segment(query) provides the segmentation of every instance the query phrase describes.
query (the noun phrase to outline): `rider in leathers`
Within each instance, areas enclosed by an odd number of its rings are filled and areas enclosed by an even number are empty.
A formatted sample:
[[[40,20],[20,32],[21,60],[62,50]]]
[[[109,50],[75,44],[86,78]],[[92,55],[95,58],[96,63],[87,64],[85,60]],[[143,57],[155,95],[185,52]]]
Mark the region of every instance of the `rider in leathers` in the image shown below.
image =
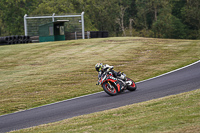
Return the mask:
[[[118,78],[118,80],[122,80],[121,81],[124,85],[121,89],[123,89],[124,86],[125,86],[125,82],[123,81],[126,81],[126,77],[124,76],[125,75],[120,72],[117,72],[112,69],[115,67],[111,66],[107,65],[109,64],[104,65],[101,63],[97,63],[95,66],[95,68],[98,73],[98,80],[104,72],[112,73],[112,75],[116,78]],[[99,82],[98,83],[99,85]]]

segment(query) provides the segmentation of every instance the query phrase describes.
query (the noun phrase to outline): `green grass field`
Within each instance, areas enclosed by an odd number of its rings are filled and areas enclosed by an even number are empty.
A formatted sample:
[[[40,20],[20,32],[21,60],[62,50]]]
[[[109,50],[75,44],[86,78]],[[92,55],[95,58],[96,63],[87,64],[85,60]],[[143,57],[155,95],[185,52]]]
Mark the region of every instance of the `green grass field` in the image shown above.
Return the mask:
[[[94,68],[95,64],[98,62],[106,63],[115,67],[115,70],[124,72],[131,78],[137,82],[175,69],[184,66],[200,59],[200,40],[183,40],[161,39],[150,38],[128,37],[120,37],[118,38],[110,38],[92,39],[52,42],[14,45],[0,46],[0,115],[31,108],[71,98],[96,92],[102,91],[102,87],[96,86],[97,78],[97,73]]]

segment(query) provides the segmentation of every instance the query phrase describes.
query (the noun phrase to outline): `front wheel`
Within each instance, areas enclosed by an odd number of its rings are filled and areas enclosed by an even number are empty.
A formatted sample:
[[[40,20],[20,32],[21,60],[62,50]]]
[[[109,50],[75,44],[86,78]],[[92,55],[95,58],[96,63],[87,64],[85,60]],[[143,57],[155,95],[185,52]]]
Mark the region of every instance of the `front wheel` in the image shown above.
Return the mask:
[[[117,95],[117,92],[116,88],[107,82],[105,82],[105,84],[104,82],[102,86],[104,90],[104,91],[111,96],[113,96]]]
[[[131,84],[127,84],[127,90],[131,91],[135,91],[137,87],[134,81],[129,78],[127,78],[126,82],[129,81],[130,81]]]

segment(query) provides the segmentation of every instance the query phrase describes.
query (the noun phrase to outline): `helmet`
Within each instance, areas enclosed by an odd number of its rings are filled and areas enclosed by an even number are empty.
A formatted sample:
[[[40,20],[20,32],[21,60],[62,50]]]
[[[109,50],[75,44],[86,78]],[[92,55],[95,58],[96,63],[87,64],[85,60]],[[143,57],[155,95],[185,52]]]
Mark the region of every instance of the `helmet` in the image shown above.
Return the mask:
[[[103,64],[101,63],[97,63],[95,66],[96,71],[98,71],[98,72],[103,68]]]

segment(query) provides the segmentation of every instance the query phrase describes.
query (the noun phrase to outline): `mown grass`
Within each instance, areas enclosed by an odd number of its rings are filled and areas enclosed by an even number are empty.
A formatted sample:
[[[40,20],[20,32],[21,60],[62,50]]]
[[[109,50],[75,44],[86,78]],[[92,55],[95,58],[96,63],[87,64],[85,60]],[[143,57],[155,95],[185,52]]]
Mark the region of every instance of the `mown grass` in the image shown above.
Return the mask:
[[[158,99],[140,103],[109,110],[76,117],[53,123],[41,125],[36,127],[29,128],[11,132],[14,133],[72,133],[76,132],[87,133],[125,133],[123,132],[132,133],[200,133],[200,99],[199,101],[200,93],[200,89],[193,91],[176,95],[166,97]]]
[[[115,67],[115,70],[125,72],[127,76],[136,81],[140,81],[183,66],[198,60],[200,59],[200,40],[182,40],[162,39],[148,38],[126,37],[121,37],[119,38],[111,38],[78,40],[54,42],[30,44],[13,45],[0,47],[0,115],[31,108],[79,96],[96,92],[102,91],[102,88],[95,85],[97,80],[97,73],[94,68],[94,65],[98,62],[106,63]]]

